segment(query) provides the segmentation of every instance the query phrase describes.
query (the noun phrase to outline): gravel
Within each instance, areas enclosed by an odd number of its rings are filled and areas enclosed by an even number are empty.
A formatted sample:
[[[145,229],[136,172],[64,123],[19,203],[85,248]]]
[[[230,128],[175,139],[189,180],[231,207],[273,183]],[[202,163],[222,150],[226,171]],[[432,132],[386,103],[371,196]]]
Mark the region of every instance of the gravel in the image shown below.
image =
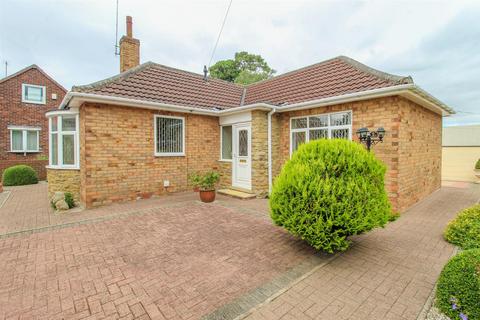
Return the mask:
[[[424,319],[429,320],[451,320],[450,318],[445,315],[441,313],[439,309],[432,305],[432,306],[428,312],[426,318]]]

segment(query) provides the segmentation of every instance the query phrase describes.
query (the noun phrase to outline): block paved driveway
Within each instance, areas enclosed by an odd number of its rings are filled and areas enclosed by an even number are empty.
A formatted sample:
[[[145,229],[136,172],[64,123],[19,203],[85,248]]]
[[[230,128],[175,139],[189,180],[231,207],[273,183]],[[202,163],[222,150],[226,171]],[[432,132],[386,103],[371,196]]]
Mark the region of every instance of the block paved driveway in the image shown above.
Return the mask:
[[[453,187],[445,187],[411,209],[398,220],[387,227],[354,238],[354,244],[348,252],[334,256],[320,255],[270,222],[265,200],[242,201],[221,197],[215,204],[200,204],[192,193],[128,203],[51,218],[38,223],[23,208],[27,205],[14,202],[23,199],[22,188],[10,189],[11,195],[0,211],[0,223],[7,223],[9,232],[38,228],[34,234],[30,231],[0,235],[0,319],[200,319],[286,319],[416,319],[425,304],[443,265],[455,250],[442,239],[442,229],[458,210],[476,202],[480,196],[479,186],[457,184]],[[10,213],[19,215],[17,230],[10,224],[4,208],[17,208]],[[24,189],[42,193],[41,185]]]
[[[216,204],[202,204],[196,200],[198,195],[188,193],[108,207],[119,215],[105,220],[28,234],[3,235],[0,244],[0,319],[34,318],[57,319],[99,319],[103,318],[142,319],[197,319],[285,272],[314,254],[312,249],[271,224],[267,215],[265,200],[242,201],[221,197]],[[1,209],[25,207],[25,204],[11,202],[26,196],[21,194],[22,188],[9,188],[16,192]],[[105,208],[82,211],[79,216],[91,215],[98,218],[105,218]],[[42,193],[43,185],[24,187],[25,191]],[[17,209],[11,213],[25,216],[29,214]],[[29,224],[21,223],[22,228]]]
[[[355,238],[353,247],[292,286],[285,292],[266,305],[256,309],[245,319],[252,320],[279,319],[415,319],[422,315],[422,310],[444,265],[454,252],[454,247],[443,240],[442,233],[448,221],[452,219],[459,210],[475,203],[480,199],[479,186],[466,183],[446,183],[444,187],[413,207],[384,229],[379,229]]]

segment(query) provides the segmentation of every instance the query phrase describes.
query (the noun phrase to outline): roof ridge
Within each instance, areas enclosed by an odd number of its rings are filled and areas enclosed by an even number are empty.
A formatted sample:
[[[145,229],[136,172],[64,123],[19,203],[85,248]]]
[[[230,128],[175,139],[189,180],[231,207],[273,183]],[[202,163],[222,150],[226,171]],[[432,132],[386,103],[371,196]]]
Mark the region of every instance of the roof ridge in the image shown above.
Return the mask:
[[[360,71],[365,72],[388,81],[392,81],[396,83],[396,84],[401,83],[413,83],[413,80],[411,76],[400,76],[387,73],[370,67],[352,58],[342,55],[340,55],[335,57],[318,62],[298,69],[292,70],[282,74],[247,85],[247,89],[256,85],[267,82],[277,79],[318,66],[329,63],[334,60],[340,60],[344,62],[349,64],[355,68]]]
[[[401,76],[392,74],[385,72],[379,70],[366,65],[354,59],[343,55],[339,55],[341,56],[335,57],[351,65],[358,70],[365,72],[377,77],[381,78],[385,80],[394,82],[396,84],[406,84],[413,83],[413,80],[411,76]]]
[[[0,78],[0,83],[7,81],[31,69],[36,69],[40,72],[47,78],[58,86],[63,90],[67,92],[66,88],[54,79],[47,73],[41,68],[36,64],[32,64],[12,74],[1,79]]]
[[[75,86],[72,87],[72,91],[78,91],[80,92],[99,88],[119,80],[123,80],[128,78],[142,71],[151,67],[157,67],[181,73],[192,75],[199,78],[204,78],[204,76],[200,74],[189,71],[176,68],[150,61],[144,63],[118,74],[111,77],[88,84],[85,85]],[[208,78],[207,82],[208,81],[212,81],[225,83],[232,86],[239,88],[245,88],[245,86],[241,85],[228,81],[220,79],[214,78]]]
[[[153,63],[154,65],[175,71],[192,75],[196,76],[203,79],[204,77],[204,75],[190,71],[177,68],[157,63]],[[210,79],[215,81],[227,83],[227,84],[237,86],[235,87],[243,88],[246,86],[244,85],[233,82],[221,79],[210,77],[209,78],[208,76],[207,81],[210,80]]]
[[[34,68],[38,69],[38,66],[36,64],[32,64],[16,72],[1,79],[0,78],[0,83],[6,81],[19,75],[31,69],[35,69]]]
[[[240,106],[243,106],[245,101],[245,97],[247,92],[247,88],[245,87],[244,86],[242,93],[240,104]]]

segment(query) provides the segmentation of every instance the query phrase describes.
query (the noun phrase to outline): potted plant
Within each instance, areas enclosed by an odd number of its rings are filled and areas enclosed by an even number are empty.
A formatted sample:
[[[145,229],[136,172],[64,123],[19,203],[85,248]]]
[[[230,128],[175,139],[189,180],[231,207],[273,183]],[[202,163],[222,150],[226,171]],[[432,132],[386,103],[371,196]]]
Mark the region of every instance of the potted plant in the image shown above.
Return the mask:
[[[218,182],[220,177],[218,173],[214,171],[210,171],[202,175],[200,175],[199,192],[200,198],[202,202],[207,202],[205,203],[213,202],[215,199],[216,193],[215,191],[215,187]]]
[[[195,192],[199,192],[200,188],[201,176],[196,172],[194,172],[189,175],[189,180],[193,188],[194,193]]]
[[[478,159],[475,165],[475,171],[474,169],[475,175],[478,178],[480,178],[480,159]]]

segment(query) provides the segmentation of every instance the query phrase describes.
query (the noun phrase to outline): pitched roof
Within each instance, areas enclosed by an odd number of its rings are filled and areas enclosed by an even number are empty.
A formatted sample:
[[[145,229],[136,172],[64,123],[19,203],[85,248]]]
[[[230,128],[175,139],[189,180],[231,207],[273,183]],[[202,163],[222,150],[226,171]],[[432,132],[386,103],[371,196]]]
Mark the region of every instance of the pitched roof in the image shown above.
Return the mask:
[[[176,69],[151,62],[147,62],[137,67],[131,69],[118,75],[89,85],[72,87],[72,91],[127,98],[170,104],[209,109],[219,108],[226,109],[238,106],[241,104],[243,93],[243,86],[234,84],[226,81],[208,78],[208,81],[204,81],[203,76],[198,74]]]
[[[340,56],[335,58],[277,76],[270,79],[252,84],[248,87],[245,102],[247,104],[258,102],[262,102],[276,104],[290,104],[314,100],[358,92],[388,87],[403,84],[413,83],[411,77],[402,77],[385,73],[371,68],[345,56]]]
[[[0,78],[0,83],[1,83],[5,82],[22,74],[32,69],[36,69],[41,73],[47,78],[54,83],[61,89],[65,92],[67,92],[67,90],[60,84],[54,79],[50,76],[42,69],[37,65],[33,64],[20,70],[8,76],[1,79]]]
[[[412,78],[393,75],[376,70],[345,56],[341,56],[293,71],[256,83],[244,86],[221,80],[210,78],[205,82],[203,75],[172,68],[151,62],[146,63],[115,76],[89,85],[73,87],[71,91],[141,100],[146,101],[185,106],[210,110],[228,109],[250,104],[263,102],[276,105],[302,102],[406,84],[414,83]]]

